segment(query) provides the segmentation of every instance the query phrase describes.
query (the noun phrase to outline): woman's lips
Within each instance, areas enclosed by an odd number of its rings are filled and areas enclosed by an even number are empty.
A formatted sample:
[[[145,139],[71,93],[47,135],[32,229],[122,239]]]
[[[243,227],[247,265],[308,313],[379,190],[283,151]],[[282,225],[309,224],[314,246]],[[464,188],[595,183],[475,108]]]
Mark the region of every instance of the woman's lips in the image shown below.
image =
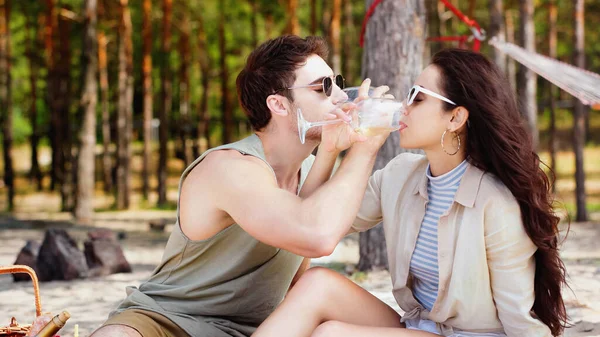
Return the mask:
[[[405,123],[401,122],[400,121],[399,126],[400,126],[398,131],[400,132],[408,127]]]

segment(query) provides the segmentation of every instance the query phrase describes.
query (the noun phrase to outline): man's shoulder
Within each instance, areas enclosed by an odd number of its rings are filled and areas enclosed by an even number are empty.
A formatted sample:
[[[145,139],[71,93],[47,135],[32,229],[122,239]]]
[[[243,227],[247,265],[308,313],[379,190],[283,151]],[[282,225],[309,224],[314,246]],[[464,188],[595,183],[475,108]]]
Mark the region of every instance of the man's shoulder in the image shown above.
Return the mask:
[[[265,162],[259,158],[250,155],[246,155],[234,149],[225,148],[223,149],[216,149],[207,154],[187,175],[187,179],[197,180],[204,177],[212,180],[217,179],[226,179],[232,175],[241,174],[245,176],[254,175],[271,175],[269,168]]]

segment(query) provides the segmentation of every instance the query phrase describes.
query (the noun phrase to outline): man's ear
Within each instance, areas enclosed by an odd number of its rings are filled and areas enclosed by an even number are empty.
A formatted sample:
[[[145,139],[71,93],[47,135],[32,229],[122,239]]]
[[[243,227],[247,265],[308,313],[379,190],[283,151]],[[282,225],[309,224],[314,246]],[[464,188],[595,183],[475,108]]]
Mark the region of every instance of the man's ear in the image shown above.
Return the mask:
[[[461,106],[456,108],[452,111],[452,116],[450,120],[448,130],[451,131],[457,131],[463,128],[466,124],[468,120],[469,116],[469,111],[465,108]]]
[[[286,100],[288,99],[281,95],[273,94],[274,95],[269,95],[266,100],[267,107],[269,108],[271,112],[279,116],[286,116],[290,113],[289,112],[284,103],[284,101],[288,101]]]

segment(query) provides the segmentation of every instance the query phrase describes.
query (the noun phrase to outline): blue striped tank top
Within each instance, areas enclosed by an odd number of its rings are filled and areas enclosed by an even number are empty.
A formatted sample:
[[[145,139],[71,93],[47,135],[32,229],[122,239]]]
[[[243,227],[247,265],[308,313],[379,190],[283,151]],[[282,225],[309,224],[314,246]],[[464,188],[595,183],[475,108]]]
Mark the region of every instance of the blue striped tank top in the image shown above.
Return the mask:
[[[438,262],[438,233],[437,228],[440,217],[451,207],[456,192],[467,167],[467,162],[466,160],[451,171],[443,175],[436,177],[431,176],[430,167],[427,168],[429,202],[426,207],[425,215],[421,225],[416,244],[410,263],[410,272],[413,277],[413,282],[412,291],[415,298],[427,309],[431,311],[438,294],[439,277]]]

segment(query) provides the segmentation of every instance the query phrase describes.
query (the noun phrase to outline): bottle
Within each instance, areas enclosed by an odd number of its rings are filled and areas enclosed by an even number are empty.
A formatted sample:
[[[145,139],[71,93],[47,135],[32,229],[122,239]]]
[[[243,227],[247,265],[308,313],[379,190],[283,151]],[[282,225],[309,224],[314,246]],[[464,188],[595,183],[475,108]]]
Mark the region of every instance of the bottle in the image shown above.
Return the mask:
[[[70,314],[66,311],[64,311],[59,314],[53,317],[38,333],[35,337],[52,337],[65,325],[66,321],[70,318]]]

